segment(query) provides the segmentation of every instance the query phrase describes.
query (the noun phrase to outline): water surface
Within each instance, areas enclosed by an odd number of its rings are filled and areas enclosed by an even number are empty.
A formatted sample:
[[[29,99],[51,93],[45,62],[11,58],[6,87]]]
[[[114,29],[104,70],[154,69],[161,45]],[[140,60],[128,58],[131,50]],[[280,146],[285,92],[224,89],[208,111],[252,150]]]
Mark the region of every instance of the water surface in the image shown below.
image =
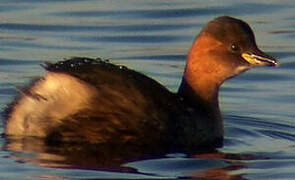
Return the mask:
[[[178,179],[182,178],[209,179],[253,179],[257,180],[278,179],[295,179],[295,125],[294,121],[295,93],[295,55],[294,51],[295,43],[295,5],[293,1],[258,1],[251,0],[246,2],[230,0],[222,2],[218,1],[172,0],[157,1],[153,0],[70,0],[66,1],[2,0],[0,5],[0,109],[4,108],[18,92],[18,88],[44,73],[39,64],[45,61],[55,62],[64,58],[76,56],[99,57],[110,58],[114,63],[126,65],[150,76],[159,81],[173,91],[177,90],[184,67],[186,54],[194,38],[205,23],[217,16],[228,15],[243,19],[253,27],[258,45],[265,51],[279,58],[281,64],[280,68],[256,68],[225,83],[222,87],[220,95],[220,105],[223,113],[225,128],[225,145],[216,152],[189,156],[180,153],[157,156],[139,157],[136,152],[124,154],[123,160],[121,151],[111,153],[106,149],[95,155],[80,151],[70,151],[53,147],[47,147],[39,141],[31,139],[10,141],[4,138],[0,139],[1,148],[0,155],[0,179],[102,179],[106,178],[121,179]],[[0,131],[3,132],[3,124]]]

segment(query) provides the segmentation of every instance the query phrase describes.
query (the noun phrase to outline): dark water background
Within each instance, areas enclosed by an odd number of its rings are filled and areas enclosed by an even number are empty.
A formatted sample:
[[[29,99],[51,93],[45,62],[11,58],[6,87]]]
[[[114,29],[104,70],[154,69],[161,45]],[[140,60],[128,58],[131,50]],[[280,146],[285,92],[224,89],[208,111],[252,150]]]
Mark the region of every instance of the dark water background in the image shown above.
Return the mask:
[[[243,19],[249,23],[254,30],[258,45],[265,51],[279,58],[281,66],[277,68],[256,68],[225,83],[221,89],[220,102],[225,122],[225,146],[216,152],[189,157],[184,154],[170,154],[160,157],[151,157],[115,163],[102,163],[99,168],[80,169],[79,166],[64,166],[66,153],[60,153],[53,149],[45,149],[41,143],[30,140],[10,144],[4,138],[0,139],[1,148],[0,155],[0,179],[97,179],[110,178],[139,179],[146,178],[167,179],[190,178],[212,180],[223,179],[271,180],[295,179],[295,60],[295,4],[293,0],[275,1],[260,0],[240,1],[230,0],[226,1],[172,0],[86,0],[48,1],[26,0],[0,0],[0,108],[3,109],[17,93],[17,87],[22,86],[45,71],[38,65],[44,61],[55,62],[67,57],[79,56],[111,58],[113,62],[131,67],[156,79],[175,92],[179,84],[184,66],[185,56],[195,36],[206,22],[217,16],[228,15]],[[95,154],[102,157],[112,156],[112,154]],[[91,166],[91,158],[84,160]],[[82,153],[74,156],[84,157]],[[3,127],[1,122],[1,132],[3,132]]]

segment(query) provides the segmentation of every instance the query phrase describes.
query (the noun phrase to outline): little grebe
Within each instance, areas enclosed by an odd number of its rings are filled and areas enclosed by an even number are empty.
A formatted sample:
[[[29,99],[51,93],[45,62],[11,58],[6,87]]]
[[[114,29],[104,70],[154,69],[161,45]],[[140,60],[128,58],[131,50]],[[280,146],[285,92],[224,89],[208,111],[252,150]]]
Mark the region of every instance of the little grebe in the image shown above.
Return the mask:
[[[118,66],[100,59],[80,58],[78,57],[52,64],[48,63],[43,66],[47,71],[45,76],[35,81],[18,96],[10,106],[6,109],[5,134],[11,136],[28,136],[41,137],[52,142],[80,142],[92,144],[110,143],[115,144],[131,144],[137,146],[165,146],[175,150],[191,151],[200,148],[214,148],[222,145],[223,135],[223,124],[218,103],[218,91],[220,86],[225,80],[241,73],[255,66],[274,66],[278,64],[275,59],[259,50],[256,44],[254,35],[248,24],[240,20],[231,17],[223,16],[210,21],[202,30],[195,40],[188,54],[182,82],[177,93],[173,93],[154,80],[142,74],[122,66]]]

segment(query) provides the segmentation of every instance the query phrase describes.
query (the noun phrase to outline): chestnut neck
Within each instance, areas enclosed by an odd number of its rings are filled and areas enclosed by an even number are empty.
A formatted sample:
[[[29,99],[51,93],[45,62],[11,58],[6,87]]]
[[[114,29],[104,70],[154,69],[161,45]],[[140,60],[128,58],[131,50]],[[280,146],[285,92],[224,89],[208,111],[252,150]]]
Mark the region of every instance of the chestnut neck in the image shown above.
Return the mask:
[[[186,79],[186,77],[183,77],[181,84],[178,91],[178,95],[183,98],[184,101],[191,107],[198,110],[211,120],[217,120],[217,121],[221,120],[221,115],[219,107],[218,98],[219,85],[217,84],[210,84],[210,82],[205,79],[199,80],[195,80],[199,83],[193,84],[191,84],[189,80]]]
[[[212,136],[221,137],[223,136],[223,125],[220,111],[218,101],[218,94],[219,88],[226,78],[226,73],[227,73],[221,64],[217,62],[214,55],[210,53],[212,49],[217,48],[221,45],[220,42],[215,40],[205,34],[201,34],[195,41],[188,54],[186,66],[183,77],[182,82],[178,91],[178,95],[183,98],[184,102],[194,109],[195,109],[199,116],[197,120],[204,128],[212,129]]]
[[[219,61],[214,60],[215,56],[211,55],[211,50],[220,47],[221,43],[205,33],[201,33],[195,40],[188,54],[187,59],[186,65],[183,77],[182,82],[178,91],[178,95],[182,97],[191,107],[199,109],[207,113],[209,117],[216,119],[221,119],[218,101],[218,92],[220,86],[226,78],[225,77],[224,68],[220,65]]]

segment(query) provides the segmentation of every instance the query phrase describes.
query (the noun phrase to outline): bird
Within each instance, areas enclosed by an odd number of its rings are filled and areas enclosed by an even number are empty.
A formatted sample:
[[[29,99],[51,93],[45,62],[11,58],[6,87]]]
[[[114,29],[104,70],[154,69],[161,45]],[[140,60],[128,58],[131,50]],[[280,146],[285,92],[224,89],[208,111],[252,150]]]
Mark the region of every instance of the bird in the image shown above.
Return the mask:
[[[172,92],[155,80],[141,73],[122,65],[116,65],[107,60],[101,58],[73,57],[54,63],[46,63],[42,65],[46,72],[41,78],[34,80],[27,86],[21,89],[19,95],[4,109],[4,134],[8,137],[35,137],[44,139],[46,142],[54,144],[59,142],[82,143],[96,145],[111,144],[115,147],[133,146],[145,149],[150,148],[156,149],[161,147],[173,151],[181,151],[186,152],[197,151],[201,149],[212,149],[223,146],[224,130],[218,99],[219,88],[226,80],[257,66],[278,66],[278,60],[260,50],[257,45],[253,31],[247,23],[242,20],[228,16],[220,16],[208,22],[195,38],[192,45],[187,54],[186,63],[181,82],[177,92]]]

